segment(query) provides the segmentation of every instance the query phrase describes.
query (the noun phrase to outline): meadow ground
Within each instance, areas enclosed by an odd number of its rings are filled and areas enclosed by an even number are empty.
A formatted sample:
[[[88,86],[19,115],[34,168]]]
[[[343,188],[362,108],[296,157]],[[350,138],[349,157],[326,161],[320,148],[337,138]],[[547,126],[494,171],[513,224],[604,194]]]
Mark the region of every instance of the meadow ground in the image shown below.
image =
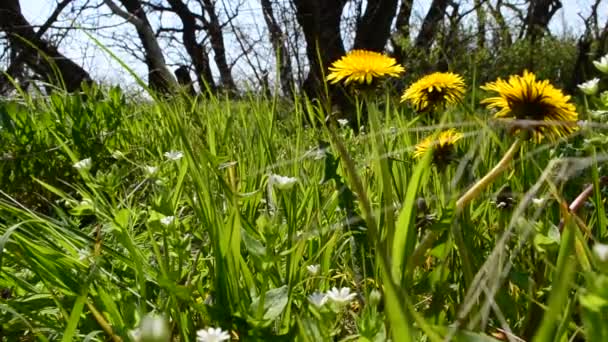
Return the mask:
[[[464,341],[525,340],[546,341],[608,341],[608,256],[605,199],[606,121],[608,94],[577,96],[578,129],[562,137],[538,141],[515,136],[479,101],[492,95],[477,84],[468,84],[463,102],[418,115],[411,106],[383,90],[359,101],[369,120],[357,135],[344,120],[325,120],[322,110],[302,100],[294,104],[252,95],[239,100],[220,98],[136,101],[117,89],[91,89],[80,95],[25,96],[0,102],[0,341],[219,341],[229,339],[245,341],[386,341]],[[465,202],[461,196],[498,165],[505,168]],[[432,143],[439,133],[453,128],[457,138],[445,141],[445,151]],[[428,137],[427,148],[418,144]]]

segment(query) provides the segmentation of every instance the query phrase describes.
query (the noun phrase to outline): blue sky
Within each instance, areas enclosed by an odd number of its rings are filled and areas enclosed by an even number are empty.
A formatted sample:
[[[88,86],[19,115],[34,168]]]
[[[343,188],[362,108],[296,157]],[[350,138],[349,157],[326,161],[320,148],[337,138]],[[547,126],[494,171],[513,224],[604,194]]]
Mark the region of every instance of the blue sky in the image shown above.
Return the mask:
[[[131,77],[113,60],[97,47],[90,43],[90,39],[84,34],[72,34],[69,41],[59,49],[64,53],[85,66],[84,67],[90,71],[95,79],[108,81],[113,83],[118,82],[132,83]],[[565,32],[580,33],[583,28],[582,16],[588,15],[593,0],[563,0],[563,7],[556,15],[550,25],[552,31],[557,34]],[[267,41],[257,25],[262,23],[259,0],[245,0],[243,6],[239,11],[238,24],[246,29],[252,37],[261,37],[265,44]],[[56,0],[20,0],[22,9],[27,19],[34,24],[41,24],[54,8]],[[414,25],[423,18],[430,5],[430,0],[419,0],[414,2],[414,11],[412,20]],[[146,74],[145,64],[117,51],[119,57],[135,69],[136,73],[142,76]],[[241,80],[252,72],[246,64],[237,62],[233,70],[236,78]],[[226,36],[228,58],[237,56],[240,52],[235,41]],[[273,69],[272,61],[274,56],[271,48],[267,47],[263,50],[268,51],[268,57],[259,59],[269,70]],[[604,1],[598,13],[604,13],[600,26],[605,23],[608,12],[608,1]],[[176,49],[165,49],[166,56],[169,61],[179,59]],[[130,26],[124,26],[124,30],[132,30]],[[100,22],[101,25],[109,23],[107,18],[104,22]],[[231,0],[227,0],[228,5],[234,2]],[[163,20],[175,20],[169,18]],[[73,48],[67,49],[68,46]],[[105,7],[101,7],[106,11]]]

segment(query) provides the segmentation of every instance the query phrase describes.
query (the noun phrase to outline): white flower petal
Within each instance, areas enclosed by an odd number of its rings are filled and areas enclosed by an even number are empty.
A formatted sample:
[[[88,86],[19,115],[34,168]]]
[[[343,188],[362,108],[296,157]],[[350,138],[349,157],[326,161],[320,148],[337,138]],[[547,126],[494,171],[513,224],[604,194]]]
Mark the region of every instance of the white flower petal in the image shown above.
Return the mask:
[[[78,170],[86,171],[90,169],[92,165],[92,159],[90,158],[85,158],[73,164],[73,167],[77,169]]]
[[[602,262],[608,262],[608,245],[599,243],[596,243],[593,247],[593,251],[598,260]]]
[[[220,342],[229,340],[230,336],[228,332],[224,331],[220,328],[216,328],[210,327],[210,328],[197,331],[197,342]]]
[[[326,304],[328,300],[328,296],[322,293],[316,292],[308,296],[308,301],[312,304],[317,307],[321,307],[325,305]]]
[[[603,73],[604,73],[608,74],[608,54],[604,56],[600,58],[601,59],[597,61],[593,61],[594,66],[600,71]]]
[[[172,161],[176,161],[182,158],[183,156],[183,152],[179,151],[167,151],[169,152],[165,152],[164,155],[167,159]]]
[[[318,264],[313,264],[315,265],[310,265],[306,266],[306,268],[309,273],[309,274],[313,275],[313,276],[318,274],[320,270],[320,265]]]
[[[160,219],[160,223],[165,226],[169,226],[170,225],[174,222],[175,218],[174,216],[166,216]]]
[[[597,94],[599,87],[599,79],[597,78],[593,78],[595,79],[590,80],[578,85],[578,87],[584,94],[589,95],[593,95]]]
[[[298,178],[292,177],[283,176],[274,174],[271,174],[269,178],[269,183],[272,185],[277,187],[278,189],[285,190],[292,188],[298,181]]]

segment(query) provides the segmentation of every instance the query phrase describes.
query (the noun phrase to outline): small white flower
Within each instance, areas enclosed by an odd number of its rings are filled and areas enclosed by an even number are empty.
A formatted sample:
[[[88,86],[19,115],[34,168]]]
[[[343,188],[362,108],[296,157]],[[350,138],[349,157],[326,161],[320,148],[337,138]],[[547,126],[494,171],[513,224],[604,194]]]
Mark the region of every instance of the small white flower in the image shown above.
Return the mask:
[[[356,293],[351,293],[351,289],[347,287],[344,287],[340,289],[333,287],[332,289],[328,291],[326,295],[332,301],[337,304],[343,305],[348,303],[353,300],[356,296]]]
[[[138,340],[142,342],[169,342],[171,337],[168,325],[166,319],[162,316],[154,314],[147,314],[143,319],[138,329]]]
[[[285,190],[292,188],[298,180],[298,179],[294,177],[282,176],[281,175],[271,174],[269,178],[269,183],[274,186],[276,186],[278,189]]]
[[[545,198],[532,198],[532,202],[535,206],[540,207],[544,204],[545,200]]]
[[[179,151],[167,151],[169,152],[165,152],[164,155],[167,159],[172,161],[176,161],[182,158],[183,156],[183,152]]]
[[[147,176],[153,176],[157,173],[158,169],[158,167],[152,166],[144,166],[144,170]]]
[[[320,270],[320,265],[318,264],[313,264],[315,265],[310,265],[306,266],[306,268],[309,273],[310,274],[314,276],[318,274]]]
[[[197,330],[197,342],[220,342],[229,340],[230,336],[228,332],[224,331],[220,328],[207,328],[209,329]]]
[[[593,61],[594,66],[600,71],[603,73],[604,73],[608,74],[608,54],[601,57],[599,61]]]
[[[169,226],[170,225],[174,222],[175,218],[174,216],[166,216],[160,219],[160,223],[165,226]]]
[[[312,304],[317,307],[321,307],[325,305],[326,304],[328,300],[328,296],[322,293],[316,292],[308,296],[308,301]]]
[[[593,247],[593,251],[598,260],[602,262],[608,262],[608,245],[599,243],[596,243]]]
[[[112,151],[112,156],[113,158],[118,160],[124,158],[124,156],[123,152],[122,152],[118,150],[117,150],[113,152]]]
[[[584,94],[589,95],[593,95],[597,94],[599,87],[599,78],[592,78],[594,79],[590,80],[578,85],[578,87]]]
[[[337,119],[337,121],[340,127],[344,127],[344,126],[348,125],[349,121],[350,120],[344,119]]]
[[[85,158],[73,164],[73,167],[77,169],[77,170],[86,171],[90,169],[92,165],[92,161],[91,158]]]

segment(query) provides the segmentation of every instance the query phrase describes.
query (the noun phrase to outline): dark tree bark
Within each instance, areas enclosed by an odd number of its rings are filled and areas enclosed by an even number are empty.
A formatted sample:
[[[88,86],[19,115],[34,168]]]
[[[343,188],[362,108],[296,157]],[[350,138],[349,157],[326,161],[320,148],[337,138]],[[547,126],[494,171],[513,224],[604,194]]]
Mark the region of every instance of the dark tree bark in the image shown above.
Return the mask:
[[[526,26],[525,37],[532,42],[536,41],[544,35],[548,30],[548,24],[554,15],[562,6],[561,0],[530,0],[530,2],[525,22]]]
[[[126,8],[127,12],[124,11],[111,0],[104,0],[107,6],[111,9],[113,13],[123,18],[131,23],[136,29],[144,49],[145,61],[148,68],[148,81],[150,88],[163,93],[170,93],[177,87],[177,82],[167,67],[162,50],[159,45],[155,34],[139,0],[119,0],[122,5]]]
[[[222,30],[222,25],[217,14],[214,1],[210,0],[199,0],[207,13],[208,21],[204,23],[210,39],[211,46],[214,52],[214,59],[219,71],[222,87],[227,91],[232,93],[236,92],[236,85],[232,76],[231,69],[227,61],[224,40]]]
[[[293,71],[290,56],[289,56],[284,34],[276,19],[272,5],[271,0],[261,0],[261,4],[264,18],[269,31],[269,38],[277,57],[277,66],[279,73],[281,88],[284,95],[290,98],[293,97]]]
[[[439,23],[443,20],[449,0],[433,0],[424,20],[419,33],[415,41],[415,46],[425,53],[429,51],[436,37],[439,27]]]
[[[83,82],[92,82],[91,78],[87,71],[71,60],[62,54],[53,46],[42,39],[42,35],[51,24],[44,26],[36,33],[30,23],[26,20],[21,11],[20,5],[18,0],[2,0],[0,3],[0,28],[6,35],[11,47],[19,52],[15,61],[13,61],[14,69],[18,69],[18,65],[23,62],[35,72],[48,82],[54,84],[65,86],[65,89],[70,92],[79,90]],[[68,4],[65,1],[64,7]]]
[[[392,21],[395,17],[398,1],[396,0],[368,0],[365,12],[358,24],[354,44],[354,49],[363,49],[381,52],[383,51],[389,38]]]
[[[172,9],[178,16],[182,23],[182,37],[184,46],[191,59],[196,75],[200,90],[204,93],[208,87],[211,92],[216,91],[216,86],[212,74],[209,62],[209,57],[203,45],[197,41],[196,36],[199,29],[195,16],[188,7],[182,0],[167,0]]]
[[[340,21],[342,12],[347,0],[293,0],[296,8],[296,16],[305,36],[307,57],[310,64],[310,70],[306,79],[303,85],[303,91],[311,98],[323,97],[323,88],[324,76],[330,63],[336,60],[345,54],[343,42],[341,38],[340,25]]]
[[[188,95],[192,96],[196,96],[196,92],[193,86],[193,80],[191,79],[189,71],[187,67],[182,65],[183,66],[178,67],[174,72],[175,75],[178,83],[182,88],[184,88]]]
[[[396,19],[396,28],[394,36],[392,40],[394,48],[394,55],[398,62],[402,62],[406,60],[407,56],[407,52],[404,48],[406,43],[410,41],[410,19],[413,7],[413,0],[402,0],[401,4],[398,11]]]

